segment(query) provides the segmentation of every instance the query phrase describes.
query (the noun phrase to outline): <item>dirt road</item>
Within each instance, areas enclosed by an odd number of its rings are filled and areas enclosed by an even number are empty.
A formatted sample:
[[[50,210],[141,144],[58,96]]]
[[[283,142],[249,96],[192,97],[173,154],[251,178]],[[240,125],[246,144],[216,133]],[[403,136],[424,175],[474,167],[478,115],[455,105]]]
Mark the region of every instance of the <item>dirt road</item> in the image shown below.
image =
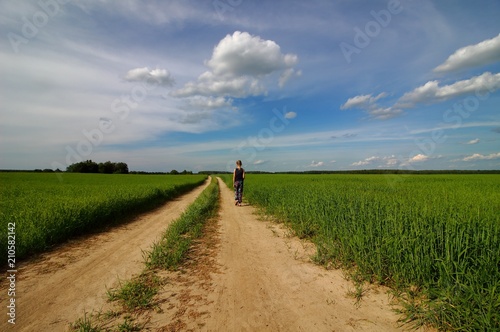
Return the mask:
[[[398,317],[391,309],[386,289],[374,286],[366,291],[359,307],[347,292],[355,290],[353,284],[345,279],[341,271],[329,270],[311,263],[310,256],[314,251],[312,244],[293,237],[280,225],[258,219],[255,208],[245,203],[241,207],[235,206],[232,191],[219,179],[221,201],[219,218],[208,223],[203,238],[190,250],[188,262],[177,272],[164,271],[158,274],[167,281],[159,294],[158,306],[154,311],[139,314],[137,321],[145,322],[147,331],[388,331],[403,331],[397,324]],[[144,268],[141,251],[146,250],[171,220],[175,218],[204,188],[198,189],[135,221],[110,232],[82,242],[76,242],[45,256],[41,262],[27,265],[20,269],[18,331],[63,331],[86,311],[106,310],[105,289],[116,285],[118,279],[127,279]]]
[[[140,216],[136,220],[103,233],[84,239],[73,241],[64,246],[44,255],[39,259],[21,265],[18,269],[16,291],[17,316],[15,327],[7,323],[7,319],[2,318],[0,322],[0,331],[67,331],[70,323],[74,322],[86,312],[98,309],[106,303],[106,290],[117,285],[119,280],[127,280],[144,269],[143,251],[150,249],[151,245],[167,227],[169,223],[177,218],[196,198],[209,183],[207,180],[205,184],[151,212]],[[0,290],[3,305],[6,291],[4,282]]]
[[[389,308],[387,295],[383,293],[369,292],[365,295],[360,307],[356,308],[354,299],[346,295],[349,290],[354,288],[352,284],[346,281],[340,271],[328,271],[311,263],[309,257],[312,252],[309,244],[287,235],[287,231],[275,225],[257,220],[254,208],[250,206],[234,207],[231,191],[221,183],[222,192],[221,217],[221,246],[218,258],[222,273],[214,276],[215,289],[210,297],[214,302],[214,313],[206,326],[211,331],[348,331],[393,331],[397,330],[397,317]]]
[[[310,262],[310,257],[314,251],[313,244],[292,237],[285,228],[277,224],[259,220],[255,208],[245,203],[240,207],[234,206],[233,192],[219,179],[221,194],[220,216],[216,224],[217,231],[210,230],[207,238],[195,248],[195,257],[204,257],[179,273],[164,274],[171,280],[161,296],[168,300],[162,305],[162,312],[148,317],[152,331],[329,331],[403,331],[397,324],[398,317],[390,308],[386,289],[374,287],[366,291],[358,308],[348,292],[354,290],[353,284],[345,279],[341,271],[327,270]]]

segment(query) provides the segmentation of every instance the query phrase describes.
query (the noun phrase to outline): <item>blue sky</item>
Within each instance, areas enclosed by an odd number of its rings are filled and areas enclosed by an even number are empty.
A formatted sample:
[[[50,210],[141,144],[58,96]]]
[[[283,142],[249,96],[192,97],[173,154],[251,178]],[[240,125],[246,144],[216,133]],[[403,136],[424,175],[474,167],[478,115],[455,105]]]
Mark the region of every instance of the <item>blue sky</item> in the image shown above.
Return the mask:
[[[38,1],[0,1],[0,120],[0,169],[62,168],[81,160],[126,162],[131,170],[157,171],[182,170],[232,170],[235,160],[241,159],[246,170],[283,171],[373,169],[500,169],[500,1],[488,1],[260,1],[236,0],[192,1],[97,1],[42,0]]]

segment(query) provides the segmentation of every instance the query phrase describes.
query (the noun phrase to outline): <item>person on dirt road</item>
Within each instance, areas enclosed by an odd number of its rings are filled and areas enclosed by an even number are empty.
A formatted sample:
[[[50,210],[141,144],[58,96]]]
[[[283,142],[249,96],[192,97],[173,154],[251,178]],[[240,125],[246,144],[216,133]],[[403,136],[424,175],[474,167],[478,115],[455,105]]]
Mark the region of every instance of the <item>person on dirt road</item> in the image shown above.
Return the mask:
[[[242,169],[242,164],[241,160],[237,160],[236,163],[236,167],[233,173],[233,185],[235,192],[235,205],[241,206],[243,190],[244,179],[245,177],[245,172],[243,168]]]

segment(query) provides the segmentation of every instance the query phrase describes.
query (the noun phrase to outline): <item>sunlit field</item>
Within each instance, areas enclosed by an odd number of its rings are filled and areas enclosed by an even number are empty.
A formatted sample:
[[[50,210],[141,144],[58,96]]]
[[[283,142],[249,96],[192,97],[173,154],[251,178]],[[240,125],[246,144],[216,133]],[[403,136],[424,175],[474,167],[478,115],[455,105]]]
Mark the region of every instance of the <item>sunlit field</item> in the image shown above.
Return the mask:
[[[390,286],[407,302],[407,318],[417,322],[430,322],[444,329],[486,330],[500,326],[500,175],[330,175],[261,175],[247,174],[244,196],[248,201],[261,207],[265,213],[289,224],[299,237],[311,238],[317,245],[317,260],[322,263],[345,268],[366,280]],[[227,184],[231,187],[231,176],[224,176]]]
[[[65,173],[60,181],[54,173],[0,173],[0,219],[6,234],[9,223],[15,223],[16,259],[22,259],[28,255],[42,251],[53,245],[64,241],[71,237],[90,232],[122,220],[135,213],[146,211],[199,185],[206,179],[205,175],[185,175],[181,176],[163,175],[131,175],[79,174]],[[7,248],[7,237],[0,237],[0,247]],[[7,263],[7,252],[3,250],[3,261]]]

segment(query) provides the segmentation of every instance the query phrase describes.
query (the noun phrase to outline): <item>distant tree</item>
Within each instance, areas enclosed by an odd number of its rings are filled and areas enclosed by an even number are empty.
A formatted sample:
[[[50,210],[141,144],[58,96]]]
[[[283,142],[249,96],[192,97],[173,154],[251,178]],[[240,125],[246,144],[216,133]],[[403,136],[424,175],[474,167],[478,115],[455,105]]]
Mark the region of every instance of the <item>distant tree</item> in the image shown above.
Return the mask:
[[[119,163],[114,164],[114,172],[112,173],[119,174],[128,174],[129,172],[129,170],[127,164],[122,162],[117,162]]]
[[[98,173],[99,169],[98,170],[98,165],[97,163],[90,160],[89,159],[86,163],[86,173]]]
[[[122,174],[128,174],[128,168],[127,164],[122,162],[116,163],[109,161],[102,163],[97,164],[91,160],[86,161],[72,164],[67,167],[67,172],[84,173],[98,173],[111,174],[115,173]]]
[[[69,172],[82,173],[98,173],[99,169],[99,165],[91,160],[86,160],[88,161],[84,161],[77,163],[72,164],[67,167],[67,171]]]
[[[174,169],[175,170],[172,170],[169,174],[173,175],[177,175],[180,173],[178,171]]]
[[[98,166],[99,172],[99,173],[112,174],[115,172],[115,166],[112,162],[108,161],[104,163],[99,163],[99,168]]]

